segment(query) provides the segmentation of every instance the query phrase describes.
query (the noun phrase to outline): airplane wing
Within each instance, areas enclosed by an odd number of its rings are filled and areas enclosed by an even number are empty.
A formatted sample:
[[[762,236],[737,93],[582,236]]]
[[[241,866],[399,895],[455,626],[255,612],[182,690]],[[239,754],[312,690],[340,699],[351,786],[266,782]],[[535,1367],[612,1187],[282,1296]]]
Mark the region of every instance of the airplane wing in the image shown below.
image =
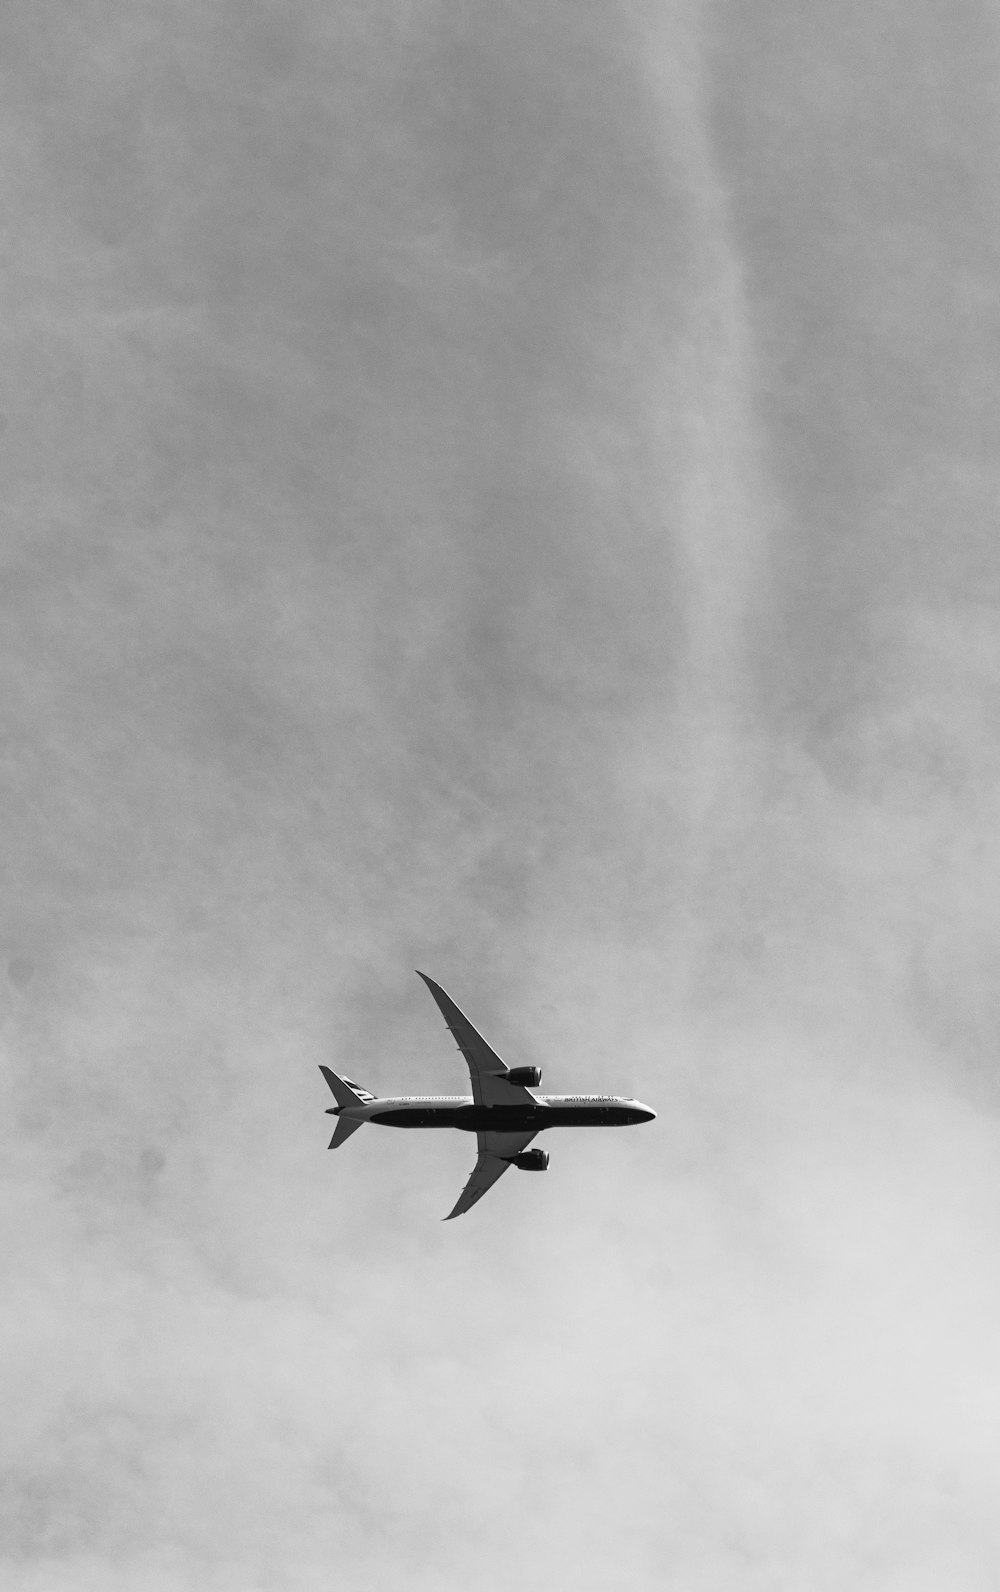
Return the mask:
[[[485,1131],[478,1134],[478,1160],[456,1204],[445,1220],[449,1220],[466,1212],[486,1193],[508,1168],[511,1157],[523,1150],[536,1135],[536,1131],[510,1132]]]
[[[537,1105],[535,1098],[522,1086],[509,1082],[507,1078],[508,1068],[441,987],[423,973],[417,973],[427,985],[468,1064],[474,1100],[480,1106]]]

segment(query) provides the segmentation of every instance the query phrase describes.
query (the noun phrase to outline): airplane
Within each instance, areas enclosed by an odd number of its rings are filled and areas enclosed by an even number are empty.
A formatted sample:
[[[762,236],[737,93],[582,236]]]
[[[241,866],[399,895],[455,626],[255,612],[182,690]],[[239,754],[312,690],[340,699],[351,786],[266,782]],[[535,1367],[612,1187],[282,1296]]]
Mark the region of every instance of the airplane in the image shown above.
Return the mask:
[[[472,1096],[378,1096],[325,1066],[319,1067],[338,1104],[325,1113],[339,1118],[329,1148],[339,1147],[366,1122],[402,1128],[454,1128],[477,1133],[479,1158],[454,1208],[444,1220],[450,1220],[468,1211],[498,1180],[511,1165],[525,1171],[545,1171],[550,1157],[539,1149],[526,1149],[539,1132],[553,1127],[622,1126],[654,1120],[656,1113],[637,1099],[607,1095],[554,1095],[535,1093],[541,1082],[541,1069],[532,1066],[508,1068],[443,989],[424,973],[418,973],[428,988],[470,1069]]]

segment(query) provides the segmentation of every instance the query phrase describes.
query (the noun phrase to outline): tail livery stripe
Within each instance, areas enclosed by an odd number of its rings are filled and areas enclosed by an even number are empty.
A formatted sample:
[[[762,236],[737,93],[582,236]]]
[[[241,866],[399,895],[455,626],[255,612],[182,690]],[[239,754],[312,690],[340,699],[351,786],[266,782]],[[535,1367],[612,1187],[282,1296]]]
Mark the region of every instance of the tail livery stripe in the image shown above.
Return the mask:
[[[348,1079],[341,1077],[325,1066],[321,1066],[320,1069],[340,1108],[344,1108],[354,1105],[362,1104],[375,1098],[370,1092]]]

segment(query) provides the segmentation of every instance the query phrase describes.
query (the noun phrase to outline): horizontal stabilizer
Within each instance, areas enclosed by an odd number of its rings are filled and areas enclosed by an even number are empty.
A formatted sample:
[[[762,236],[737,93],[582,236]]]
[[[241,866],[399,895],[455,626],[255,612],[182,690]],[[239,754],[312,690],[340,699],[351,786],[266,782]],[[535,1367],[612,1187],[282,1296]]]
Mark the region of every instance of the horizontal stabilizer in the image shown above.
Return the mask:
[[[333,1136],[328,1147],[332,1149],[341,1145],[364,1123],[360,1120],[349,1118],[341,1118],[338,1122]]]

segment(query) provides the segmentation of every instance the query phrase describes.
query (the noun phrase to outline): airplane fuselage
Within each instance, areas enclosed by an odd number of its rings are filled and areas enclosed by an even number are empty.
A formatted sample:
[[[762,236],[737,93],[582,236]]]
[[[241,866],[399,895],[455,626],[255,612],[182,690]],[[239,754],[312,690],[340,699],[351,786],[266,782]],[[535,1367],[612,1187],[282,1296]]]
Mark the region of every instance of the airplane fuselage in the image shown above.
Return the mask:
[[[467,1066],[473,1093],[462,1095],[408,1095],[376,1097],[370,1090],[320,1063],[320,1069],[338,1104],[328,1112],[339,1119],[328,1148],[337,1150],[365,1123],[407,1129],[455,1129],[477,1135],[477,1161],[447,1221],[465,1213],[513,1166],[524,1171],[545,1171],[550,1159],[547,1152],[527,1146],[546,1129],[582,1127],[621,1127],[652,1121],[657,1113],[637,1099],[607,1094],[541,1094],[541,1069],[535,1065],[508,1067],[441,987],[421,973]]]
[[[561,1095],[531,1093],[531,1104],[479,1106],[472,1096],[407,1096],[378,1098],[328,1112],[362,1122],[404,1128],[453,1128],[473,1132],[497,1131],[501,1132],[540,1131],[554,1127],[625,1126],[652,1120],[656,1114],[638,1100],[605,1095]]]

